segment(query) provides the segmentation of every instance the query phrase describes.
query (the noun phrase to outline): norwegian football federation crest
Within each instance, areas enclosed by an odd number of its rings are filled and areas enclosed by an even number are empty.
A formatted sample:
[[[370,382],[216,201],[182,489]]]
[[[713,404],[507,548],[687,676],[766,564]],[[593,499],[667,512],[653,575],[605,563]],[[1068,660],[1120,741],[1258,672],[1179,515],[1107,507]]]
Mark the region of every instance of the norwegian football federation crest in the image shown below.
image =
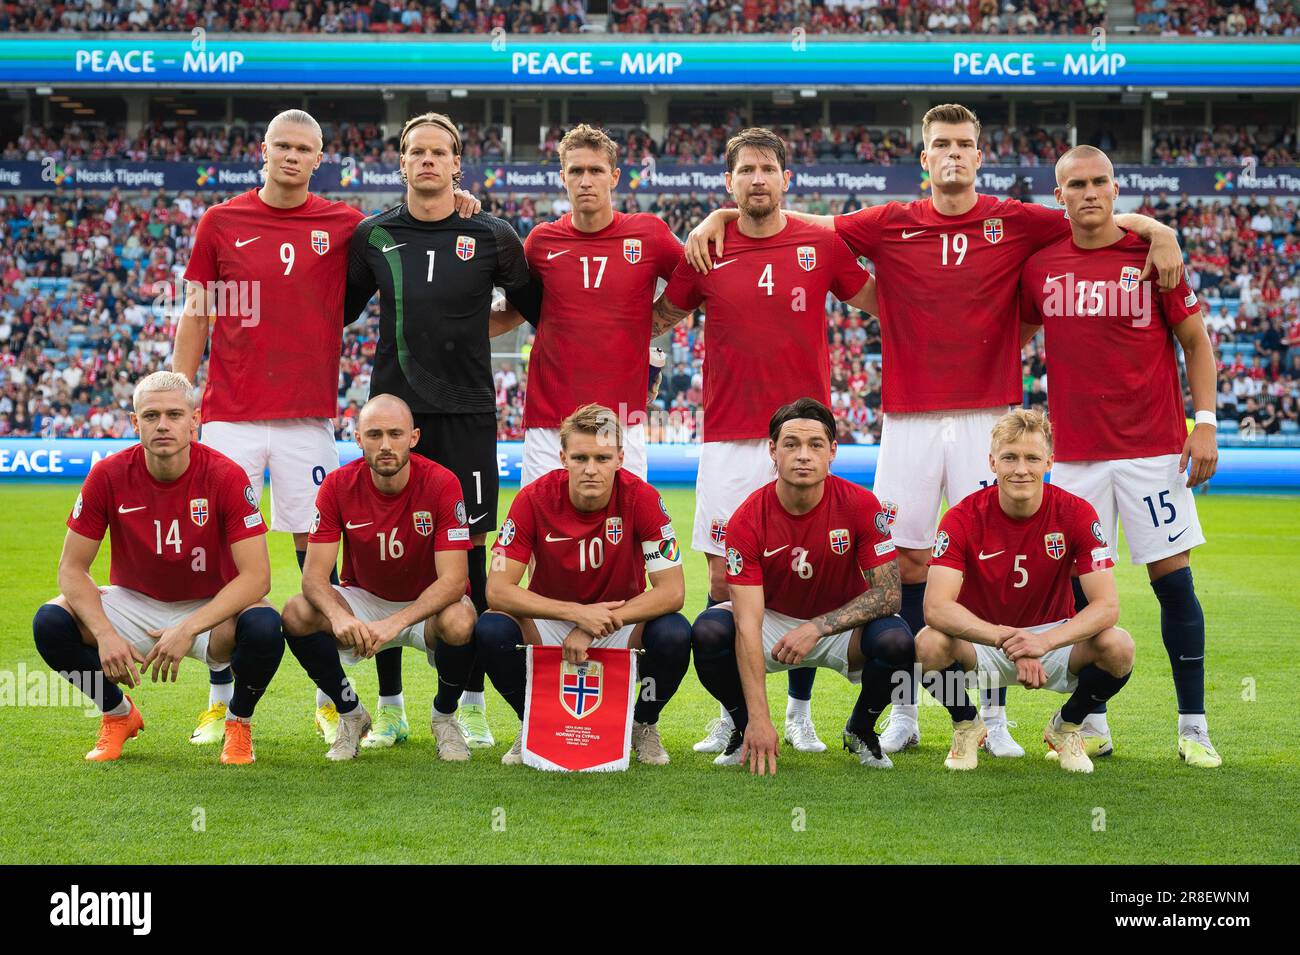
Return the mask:
[[[594,712],[599,706],[602,698],[603,672],[603,664],[590,660],[582,664],[562,663],[560,696],[563,709],[574,717],[580,719]]]
[[[850,546],[850,537],[848,529],[832,529],[829,533],[830,546],[835,553],[841,555],[847,552]]]
[[[983,234],[986,241],[995,244],[1001,241],[1004,235],[1003,220],[1000,218],[984,219],[983,228]]]
[[[1053,532],[1045,535],[1045,545],[1046,551],[1050,557],[1057,560],[1061,559],[1066,553],[1066,546],[1064,534],[1059,532]]]
[[[456,253],[459,258],[464,261],[468,261],[474,257],[475,251],[476,240],[472,237],[461,235],[456,238]]]
[[[797,249],[797,260],[800,267],[805,271],[812,271],[816,266],[816,248],[813,246],[799,246]]]
[[[715,544],[722,545],[725,541],[727,522],[725,519],[716,518],[711,520],[710,538]]]
[[[498,535],[497,544],[508,547],[512,542],[516,533],[516,527],[513,519],[508,518],[501,527]]]
[[[946,531],[940,530],[937,535],[933,546],[932,553],[933,558],[941,558],[946,552],[950,543],[950,538]]]
[[[734,548],[727,548],[726,559],[728,573],[732,576],[737,576],[743,571],[743,559],[739,552]]]
[[[626,261],[631,264],[635,264],[639,262],[642,256],[642,241],[639,239],[625,239],[623,243],[623,255]]]
[[[431,512],[424,510],[413,512],[412,518],[415,530],[422,536],[430,536],[434,528],[434,524]]]
[[[1119,283],[1122,290],[1129,293],[1138,287],[1140,275],[1140,270],[1135,267],[1127,266],[1122,268]]]
[[[611,517],[606,519],[605,528],[605,536],[611,545],[616,545],[621,541],[623,534],[623,522],[621,517]]]
[[[881,513],[884,515],[886,527],[892,526],[896,519],[897,511],[897,506],[894,502],[887,500],[881,500]]]
[[[209,508],[208,499],[204,498],[196,498],[190,500],[190,516],[193,523],[197,526],[202,527],[207,523],[210,513]]]
[[[312,230],[310,240],[312,249],[319,255],[325,255],[329,250],[330,244],[329,233],[323,230]]]

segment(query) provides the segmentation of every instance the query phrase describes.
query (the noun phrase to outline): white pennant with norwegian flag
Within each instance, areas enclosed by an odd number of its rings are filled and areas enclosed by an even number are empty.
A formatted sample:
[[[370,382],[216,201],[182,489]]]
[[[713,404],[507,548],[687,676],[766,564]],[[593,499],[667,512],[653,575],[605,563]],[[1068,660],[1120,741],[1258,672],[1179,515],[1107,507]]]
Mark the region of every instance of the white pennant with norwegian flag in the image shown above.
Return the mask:
[[[548,771],[619,771],[628,769],[633,712],[639,686],[635,650],[614,648],[590,649],[586,664],[567,664],[560,646],[527,646],[527,689],[522,732],[522,755],[525,765]]]

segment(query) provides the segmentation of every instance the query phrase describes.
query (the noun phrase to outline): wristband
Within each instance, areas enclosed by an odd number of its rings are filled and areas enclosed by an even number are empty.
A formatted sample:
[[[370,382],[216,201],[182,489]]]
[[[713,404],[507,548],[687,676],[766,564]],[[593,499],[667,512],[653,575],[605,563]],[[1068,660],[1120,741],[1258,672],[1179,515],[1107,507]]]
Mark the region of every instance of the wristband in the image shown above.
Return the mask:
[[[1206,424],[1217,429],[1217,419],[1214,411],[1200,410],[1195,412],[1195,425]]]

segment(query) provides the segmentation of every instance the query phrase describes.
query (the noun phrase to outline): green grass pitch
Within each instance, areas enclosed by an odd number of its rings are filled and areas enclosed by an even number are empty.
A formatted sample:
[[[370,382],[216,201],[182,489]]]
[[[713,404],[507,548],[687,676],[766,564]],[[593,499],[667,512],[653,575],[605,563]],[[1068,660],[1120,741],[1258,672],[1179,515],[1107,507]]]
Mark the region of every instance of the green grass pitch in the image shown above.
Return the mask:
[[[867,771],[837,745],[854,692],[837,674],[819,672],[812,712],[830,752],[809,756],[784,749],[775,779],[717,767],[689,748],[718,709],[691,672],[661,721],[671,767],[633,767],[622,774],[560,775],[498,765],[519,724],[498,696],[489,694],[489,714],[499,745],[462,766],[436,761],[427,718],[435,681],[422,656],[406,655],[405,692],[414,737],[396,750],[364,752],[351,764],[329,764],[312,726],[313,687],[289,653],[256,716],[257,765],[222,768],[217,749],[191,747],[186,739],[207,698],[205,672],[187,660],[179,684],[149,685],[133,693],[148,726],[117,764],[86,764],[98,725],[79,708],[0,705],[0,753],[5,793],[0,803],[0,863],[485,862],[681,862],[1218,863],[1295,861],[1300,785],[1295,746],[1300,603],[1300,509],[1295,498],[1208,495],[1198,500],[1209,543],[1194,555],[1194,570],[1208,625],[1208,711],[1211,734],[1226,763],[1217,772],[1188,769],[1176,758],[1174,698],[1154,600],[1141,567],[1119,566],[1122,622],[1138,640],[1137,673],[1110,709],[1117,750],[1088,777],[1069,776],[1042,758],[1041,728],[1062,697],[1012,688],[1009,707],[1026,759],[984,759],[975,773],[951,774],[941,766],[950,739],[945,711],[923,705],[921,747],[896,757],[893,772]],[[75,486],[13,485],[1,489],[0,561],[5,599],[0,614],[0,680],[43,667],[31,643],[30,620],[36,607],[55,592],[55,567]],[[298,575],[288,535],[272,534],[273,600],[281,604],[295,591]],[[702,556],[687,551],[688,617],[703,609],[706,576]],[[690,528],[694,492],[671,489],[665,496],[679,530]],[[365,663],[353,670],[368,706],[376,693],[374,667]],[[773,676],[768,688],[775,718],[783,712],[784,677]],[[106,547],[97,566],[97,580],[107,581]]]

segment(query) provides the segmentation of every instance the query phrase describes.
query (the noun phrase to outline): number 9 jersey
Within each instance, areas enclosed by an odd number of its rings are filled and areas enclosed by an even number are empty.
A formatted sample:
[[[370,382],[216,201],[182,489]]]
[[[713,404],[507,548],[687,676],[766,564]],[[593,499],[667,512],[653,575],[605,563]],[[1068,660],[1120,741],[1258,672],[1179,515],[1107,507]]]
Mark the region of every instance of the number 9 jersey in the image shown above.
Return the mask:
[[[527,587],[530,591],[549,598],[583,604],[630,599],[646,591],[646,572],[656,572],[681,565],[680,550],[668,511],[656,489],[624,468],[616,470],[610,499],[605,508],[591,512],[578,511],[569,497],[569,473],[563,469],[553,470],[522,489],[513,502],[493,548],[494,553],[525,564],[533,557],[537,562]]]

